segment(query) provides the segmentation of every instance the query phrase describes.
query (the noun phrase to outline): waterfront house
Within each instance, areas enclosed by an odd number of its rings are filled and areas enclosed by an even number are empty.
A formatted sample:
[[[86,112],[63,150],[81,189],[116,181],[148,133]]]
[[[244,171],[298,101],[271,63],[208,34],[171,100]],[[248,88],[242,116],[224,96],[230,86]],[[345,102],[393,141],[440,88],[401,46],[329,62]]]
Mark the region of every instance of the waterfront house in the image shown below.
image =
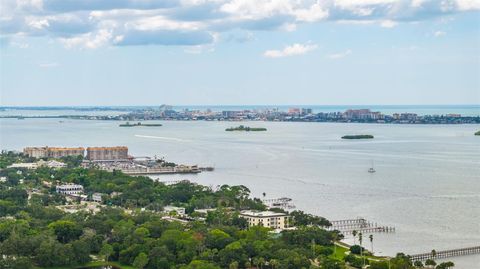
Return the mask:
[[[279,213],[271,211],[261,211],[245,210],[240,212],[240,216],[246,219],[249,227],[254,226],[261,226],[270,228],[274,229],[278,229],[282,230],[288,228],[288,215],[284,213]]]
[[[185,216],[185,208],[183,207],[169,206],[165,206],[163,212],[167,214],[171,214],[174,213],[179,216]]]

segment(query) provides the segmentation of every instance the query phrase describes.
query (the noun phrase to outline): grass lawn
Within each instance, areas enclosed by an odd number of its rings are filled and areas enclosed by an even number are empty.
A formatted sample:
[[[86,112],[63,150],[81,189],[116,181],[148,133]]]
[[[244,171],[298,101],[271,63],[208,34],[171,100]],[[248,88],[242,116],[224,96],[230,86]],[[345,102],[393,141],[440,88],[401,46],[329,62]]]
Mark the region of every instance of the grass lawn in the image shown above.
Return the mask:
[[[347,255],[345,253],[349,251],[350,250],[346,247],[342,245],[336,244],[336,247],[332,247],[332,250],[336,251],[331,255],[330,256],[331,258],[336,259],[342,261],[345,259],[343,258]]]

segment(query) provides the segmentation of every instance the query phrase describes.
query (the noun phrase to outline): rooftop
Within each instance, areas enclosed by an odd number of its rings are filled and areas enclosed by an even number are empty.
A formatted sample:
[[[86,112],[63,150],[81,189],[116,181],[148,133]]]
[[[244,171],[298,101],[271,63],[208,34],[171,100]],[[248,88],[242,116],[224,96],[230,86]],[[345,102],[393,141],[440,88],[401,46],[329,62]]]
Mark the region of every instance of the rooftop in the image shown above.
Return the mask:
[[[118,146],[114,147],[89,147],[88,146],[87,151],[96,150],[128,150],[128,147],[124,146]]]
[[[278,217],[287,216],[287,214],[283,213],[279,213],[271,211],[257,211],[249,210],[245,210],[240,212],[240,214],[244,216],[259,217]]]

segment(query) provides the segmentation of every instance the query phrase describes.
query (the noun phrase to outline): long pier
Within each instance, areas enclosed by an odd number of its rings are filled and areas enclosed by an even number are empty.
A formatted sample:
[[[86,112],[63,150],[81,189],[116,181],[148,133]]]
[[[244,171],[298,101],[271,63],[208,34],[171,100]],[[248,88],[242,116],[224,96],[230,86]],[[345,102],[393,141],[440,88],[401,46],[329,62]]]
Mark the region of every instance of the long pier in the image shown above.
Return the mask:
[[[433,253],[425,253],[410,255],[410,259],[413,261],[424,261],[428,259],[443,259],[453,257],[469,255],[476,254],[480,254],[480,246],[474,246],[476,247],[471,247],[455,249],[450,250],[438,251],[437,250],[433,256]]]
[[[369,221],[364,218],[358,217],[360,218],[352,219],[337,220],[331,221],[331,226],[326,228],[329,230],[337,230],[345,234],[352,234],[354,230],[357,232],[368,233],[395,232],[395,227],[389,226],[384,226],[377,224],[379,223]]]

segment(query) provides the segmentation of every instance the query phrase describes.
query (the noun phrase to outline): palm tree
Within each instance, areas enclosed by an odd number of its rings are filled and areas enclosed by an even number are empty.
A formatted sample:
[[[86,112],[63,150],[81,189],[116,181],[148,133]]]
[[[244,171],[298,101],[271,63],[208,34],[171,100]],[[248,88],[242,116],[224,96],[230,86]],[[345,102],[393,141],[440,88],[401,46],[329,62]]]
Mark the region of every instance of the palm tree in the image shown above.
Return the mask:
[[[360,248],[361,256],[363,259],[363,266],[365,266],[365,260],[363,256],[363,249],[362,244],[363,236],[361,232],[357,235],[359,236],[359,240]]]
[[[353,229],[352,234],[354,238],[354,245],[356,245],[356,238],[357,232],[358,231],[354,230]]]
[[[263,268],[263,266],[265,263],[266,262],[264,258],[262,257],[261,256],[258,260],[258,262],[260,266],[260,268]]]
[[[433,261],[436,257],[436,250],[434,249],[432,249],[431,253]]]
[[[334,245],[334,251],[333,255],[336,256],[336,242],[338,239],[338,235],[335,231],[332,236],[332,240]]]
[[[371,251],[373,255],[373,235],[371,234],[370,233],[369,237],[371,244]]]
[[[270,262],[269,262],[272,268],[273,269],[274,269],[278,266],[280,265],[279,261],[275,259],[271,259]]]
[[[449,261],[445,263],[446,268],[450,268],[455,266],[455,264],[453,262]]]
[[[258,269],[259,263],[259,259],[255,257],[254,259],[253,257],[253,263],[256,267]]]

